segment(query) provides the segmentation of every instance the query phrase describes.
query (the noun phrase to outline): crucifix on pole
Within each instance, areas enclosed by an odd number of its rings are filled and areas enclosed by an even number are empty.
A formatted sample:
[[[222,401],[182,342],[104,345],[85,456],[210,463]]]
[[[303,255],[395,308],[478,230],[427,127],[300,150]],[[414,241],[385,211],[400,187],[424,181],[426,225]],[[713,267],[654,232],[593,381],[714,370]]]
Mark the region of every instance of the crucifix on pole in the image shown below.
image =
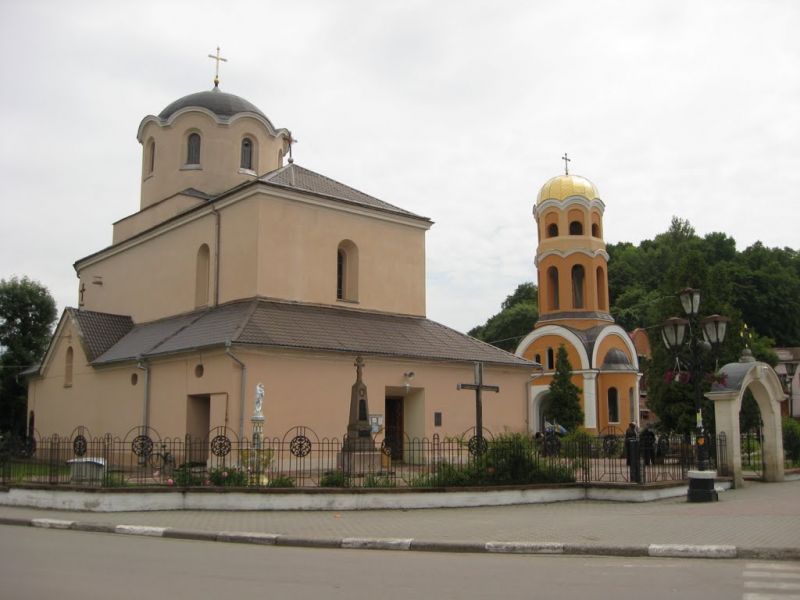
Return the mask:
[[[215,74],[214,82],[215,88],[219,86],[219,62],[227,62],[227,59],[220,56],[220,48],[221,47],[217,46],[216,51],[216,55],[210,54],[209,53],[208,57],[216,61]]]
[[[486,385],[483,381],[483,363],[477,361],[474,365],[475,381],[473,384],[465,383],[457,384],[457,390],[474,390],[476,403],[476,434],[478,448],[482,447],[482,443],[483,437],[482,432],[483,428],[482,421],[482,391],[499,392],[499,386],[493,385]]]

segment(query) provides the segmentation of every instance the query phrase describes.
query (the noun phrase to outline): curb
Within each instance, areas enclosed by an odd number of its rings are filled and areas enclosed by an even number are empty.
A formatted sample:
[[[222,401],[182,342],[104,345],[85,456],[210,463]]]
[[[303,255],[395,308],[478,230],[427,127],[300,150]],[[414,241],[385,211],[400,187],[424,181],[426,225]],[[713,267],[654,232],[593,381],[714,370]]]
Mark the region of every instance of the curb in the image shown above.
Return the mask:
[[[789,561],[800,560],[800,548],[764,548],[723,545],[659,544],[620,546],[569,544],[545,542],[501,541],[476,542],[472,541],[438,541],[407,538],[366,538],[356,537],[334,538],[306,538],[273,533],[232,531],[213,532],[138,525],[111,524],[39,518],[31,519],[0,517],[0,525],[44,528],[49,529],[201,541],[290,547],[403,551],[532,555],[561,555],[673,558],[742,559]]]

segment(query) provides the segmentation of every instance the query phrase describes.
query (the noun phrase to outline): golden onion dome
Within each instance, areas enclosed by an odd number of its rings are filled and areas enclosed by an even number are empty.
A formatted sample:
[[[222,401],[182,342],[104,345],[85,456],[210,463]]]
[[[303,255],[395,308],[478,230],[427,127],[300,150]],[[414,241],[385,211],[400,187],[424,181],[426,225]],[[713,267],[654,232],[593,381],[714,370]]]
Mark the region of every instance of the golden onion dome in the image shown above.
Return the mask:
[[[600,198],[597,189],[593,183],[584,177],[569,174],[571,175],[560,175],[552,178],[543,185],[539,193],[537,200],[537,204],[550,199],[562,201],[571,196],[581,196],[589,200]]]

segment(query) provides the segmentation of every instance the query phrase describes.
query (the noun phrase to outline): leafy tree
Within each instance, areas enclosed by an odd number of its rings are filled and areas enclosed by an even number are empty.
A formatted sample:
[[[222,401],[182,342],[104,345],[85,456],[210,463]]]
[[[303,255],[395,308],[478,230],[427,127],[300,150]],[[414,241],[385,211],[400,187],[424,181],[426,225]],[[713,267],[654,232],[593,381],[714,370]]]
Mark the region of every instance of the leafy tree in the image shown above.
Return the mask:
[[[514,292],[505,299],[501,306],[501,311],[489,318],[485,324],[474,328],[468,332],[469,335],[513,353],[522,338],[532,331],[534,324],[538,318],[538,287],[530,281],[519,285]]]
[[[0,280],[0,431],[11,431],[24,434],[26,419],[26,388],[20,376],[23,371],[37,363],[41,358],[47,346],[52,326],[56,317],[56,304],[46,287],[25,277],[21,279],[14,277],[7,280]]]
[[[555,372],[549,388],[549,403],[548,416],[562,426],[569,430],[573,430],[584,423],[584,415],[580,405],[580,388],[571,381],[572,369],[565,347],[562,343],[559,347],[557,354]]]

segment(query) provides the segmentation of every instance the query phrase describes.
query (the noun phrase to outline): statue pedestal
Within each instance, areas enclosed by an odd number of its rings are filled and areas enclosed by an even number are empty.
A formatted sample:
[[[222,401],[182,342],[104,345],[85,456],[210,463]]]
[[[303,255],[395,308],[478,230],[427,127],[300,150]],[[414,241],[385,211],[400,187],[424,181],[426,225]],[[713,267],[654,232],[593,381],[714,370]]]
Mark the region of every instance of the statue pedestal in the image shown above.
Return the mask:
[[[378,450],[373,449],[369,450],[349,450],[345,449],[337,454],[337,467],[350,476],[360,476],[368,474],[379,474],[382,470],[382,458],[383,454]]]
[[[718,501],[718,494],[715,489],[715,485],[716,471],[706,471],[688,470],[689,482],[689,486],[687,498],[687,502],[707,502]]]

